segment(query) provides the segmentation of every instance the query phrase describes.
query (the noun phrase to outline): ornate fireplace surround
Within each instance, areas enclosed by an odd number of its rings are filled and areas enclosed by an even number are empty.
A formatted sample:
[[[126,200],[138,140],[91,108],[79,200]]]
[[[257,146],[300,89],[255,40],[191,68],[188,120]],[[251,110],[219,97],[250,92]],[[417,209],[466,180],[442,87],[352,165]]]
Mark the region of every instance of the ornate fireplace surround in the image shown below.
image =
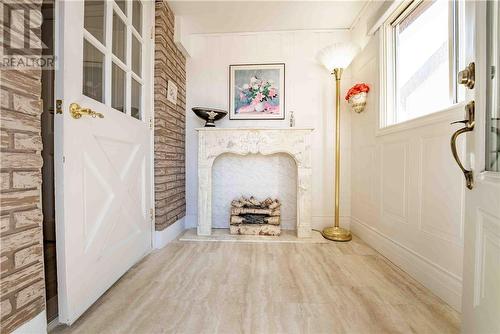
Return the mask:
[[[197,234],[206,236],[211,235],[212,223],[212,169],[215,159],[222,154],[227,153],[240,154],[238,155],[257,154],[268,155],[278,153],[287,153],[295,160],[297,167],[297,237],[302,238],[311,237],[311,199],[311,179],[312,175],[311,164],[311,136],[312,128],[198,128],[198,175],[198,221]]]

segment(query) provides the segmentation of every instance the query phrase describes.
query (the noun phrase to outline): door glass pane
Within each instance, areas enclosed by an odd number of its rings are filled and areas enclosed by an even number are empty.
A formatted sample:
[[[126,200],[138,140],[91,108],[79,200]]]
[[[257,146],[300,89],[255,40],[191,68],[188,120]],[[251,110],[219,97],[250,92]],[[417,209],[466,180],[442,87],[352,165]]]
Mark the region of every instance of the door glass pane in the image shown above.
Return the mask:
[[[88,41],[84,39],[83,56],[83,94],[100,102],[103,102],[104,92],[104,54],[102,53]]]
[[[141,95],[142,86],[134,79],[132,79],[132,83],[131,108],[131,113],[132,117],[139,119],[141,119],[141,111],[142,113],[141,107],[142,93]]]
[[[113,54],[125,63],[126,61],[125,57],[126,53],[126,27],[124,23],[118,15],[114,11],[113,16],[113,27],[112,46]]]
[[[141,44],[133,34],[132,37],[132,70],[139,76],[141,76],[141,72],[142,60],[141,62],[142,54],[142,46]]]
[[[126,1],[124,0],[117,0],[114,2],[116,2],[118,6],[122,11],[126,16],[127,14],[127,10]]]
[[[137,1],[133,1],[133,5],[132,22],[134,27],[141,36],[142,34],[142,5],[140,1],[136,0]]]
[[[397,112],[396,119],[397,123],[425,115],[442,109],[453,103],[450,91],[451,84],[449,67],[450,33],[448,24],[450,15],[448,1],[424,1],[407,16],[395,26],[396,58],[396,84]]]
[[[125,72],[117,65],[113,62],[112,69],[112,106],[113,108],[122,112],[125,112],[125,85],[126,87],[125,78]]]
[[[105,2],[102,0],[86,0],[84,6],[84,28],[103,44],[105,44],[104,34],[105,20]]]
[[[486,170],[500,172],[500,82],[499,77],[500,55],[499,38],[500,40],[500,6],[498,1],[487,1],[488,8],[487,27],[487,94],[486,132]]]

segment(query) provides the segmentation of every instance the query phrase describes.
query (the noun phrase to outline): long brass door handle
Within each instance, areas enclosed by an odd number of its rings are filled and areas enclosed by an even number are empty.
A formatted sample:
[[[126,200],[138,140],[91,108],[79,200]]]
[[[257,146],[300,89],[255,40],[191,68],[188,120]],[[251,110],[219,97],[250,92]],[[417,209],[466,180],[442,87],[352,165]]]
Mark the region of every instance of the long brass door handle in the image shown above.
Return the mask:
[[[102,113],[96,112],[92,110],[89,108],[81,108],[79,104],[75,103],[71,103],[69,107],[71,116],[76,119],[80,119],[83,115],[87,115],[92,117],[94,118],[98,117],[99,118],[104,118],[104,116]]]
[[[466,180],[466,185],[468,189],[472,189],[474,185],[473,173],[471,170],[467,170],[463,165],[459,158],[456,145],[456,141],[459,135],[469,132],[474,130],[475,123],[474,118],[474,101],[470,101],[466,106],[466,110],[470,119],[465,120],[453,122],[450,124],[463,123],[466,125],[464,127],[459,129],[452,134],[450,142],[452,154],[455,160],[459,167],[462,171]]]

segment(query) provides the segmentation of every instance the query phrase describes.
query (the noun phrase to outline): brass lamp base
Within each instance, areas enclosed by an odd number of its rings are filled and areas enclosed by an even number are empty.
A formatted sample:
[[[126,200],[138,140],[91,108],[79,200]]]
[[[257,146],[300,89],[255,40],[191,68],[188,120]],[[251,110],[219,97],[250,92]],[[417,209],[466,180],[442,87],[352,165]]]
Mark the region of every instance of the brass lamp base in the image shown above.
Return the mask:
[[[323,228],[322,234],[324,238],[334,241],[339,241],[341,242],[350,241],[352,238],[351,232],[349,230],[339,227],[334,227],[336,226],[332,227],[328,227],[324,229]]]

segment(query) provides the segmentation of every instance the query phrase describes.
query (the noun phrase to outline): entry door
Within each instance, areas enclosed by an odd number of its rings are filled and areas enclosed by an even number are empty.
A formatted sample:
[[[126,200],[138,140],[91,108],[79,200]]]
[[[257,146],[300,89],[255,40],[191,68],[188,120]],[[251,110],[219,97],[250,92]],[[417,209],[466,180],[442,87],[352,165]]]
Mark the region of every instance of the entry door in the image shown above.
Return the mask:
[[[57,61],[56,98],[63,101],[55,116],[55,161],[57,257],[59,296],[59,321],[68,324],[73,322],[134,264],[151,250],[152,221],[151,124],[152,97],[152,36],[151,29],[154,19],[154,2],[148,1],[77,0],[56,2],[58,24],[56,34]]]
[[[471,24],[467,42],[467,55],[470,61],[475,61],[475,83],[473,88],[468,90],[467,97],[469,101],[475,101],[474,129],[467,134],[467,152],[466,157],[473,176],[472,189],[466,191],[465,202],[464,256],[463,275],[463,333],[500,333],[500,106],[499,29],[500,8],[498,1],[466,1],[466,21]]]

